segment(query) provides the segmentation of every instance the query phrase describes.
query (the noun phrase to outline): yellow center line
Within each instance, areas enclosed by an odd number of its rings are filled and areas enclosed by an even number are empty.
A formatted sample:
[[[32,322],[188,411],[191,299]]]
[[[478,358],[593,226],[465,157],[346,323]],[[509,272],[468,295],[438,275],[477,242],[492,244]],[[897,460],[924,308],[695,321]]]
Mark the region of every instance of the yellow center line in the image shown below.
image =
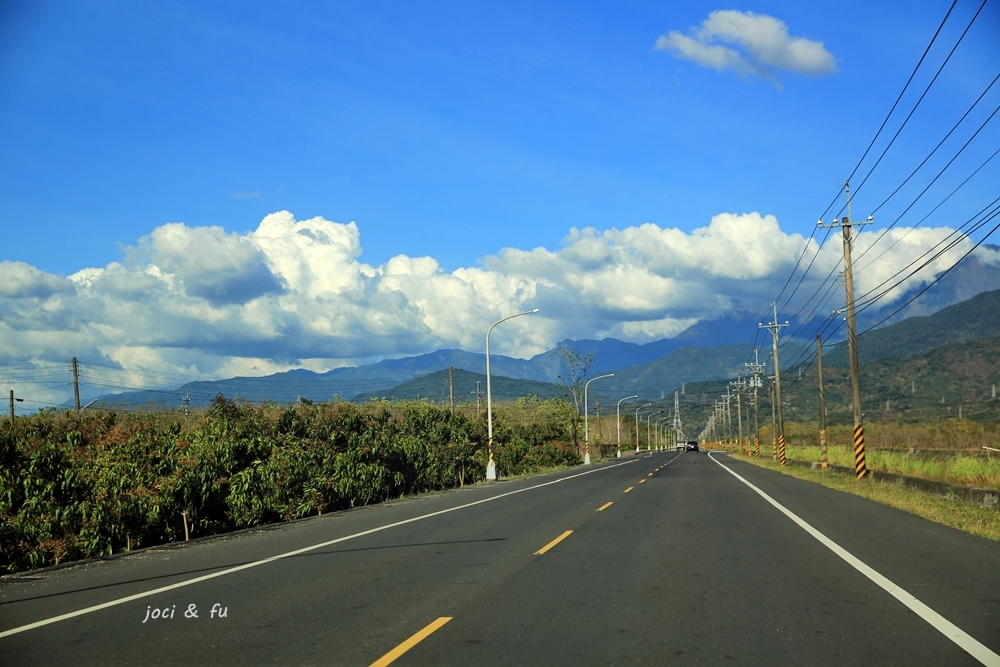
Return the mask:
[[[655,473],[650,473],[646,476],[648,477],[652,477],[654,474]]]
[[[639,484],[645,483],[647,480],[645,479],[643,479],[639,481]]]
[[[614,503],[609,501],[599,508],[596,510],[599,512],[604,510],[613,505]]]
[[[623,492],[626,493],[627,493],[634,489],[634,486],[630,486]]]
[[[440,617],[415,634],[378,660],[371,665],[371,667],[384,667],[392,663],[410,649],[436,631],[453,618],[451,617]]]
[[[545,553],[554,547],[559,543],[570,535],[574,531],[570,530],[567,530],[558,537],[549,543],[539,550],[535,552],[535,555],[541,555]]]

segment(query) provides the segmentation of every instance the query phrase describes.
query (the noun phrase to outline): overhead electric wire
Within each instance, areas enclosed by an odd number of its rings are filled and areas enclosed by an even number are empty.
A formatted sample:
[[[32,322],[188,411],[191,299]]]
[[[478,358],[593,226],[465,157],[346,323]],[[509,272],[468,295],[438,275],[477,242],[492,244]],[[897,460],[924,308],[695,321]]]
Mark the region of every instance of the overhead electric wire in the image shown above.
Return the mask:
[[[876,213],[900,191],[919,171],[952,135],[979,104],[1000,78],[999,73],[983,91],[977,99],[965,112],[961,117],[920,163],[882,202],[871,211],[872,214]],[[963,147],[955,157],[963,151],[982,128],[996,113],[996,109]],[[893,222],[893,226],[907,212],[905,211]]]
[[[1000,224],[997,224],[984,238],[977,242],[957,261],[911,298],[890,314],[877,323],[857,335],[860,335],[876,328],[893,317],[901,311],[954,269],[959,263],[967,257],[986,240],[986,239],[1000,228]],[[987,220],[993,220],[1000,215],[1000,209],[996,209]]]
[[[861,309],[866,308],[910,277],[914,275],[931,262],[941,256],[963,240],[969,238],[969,234],[973,233],[985,226],[986,222],[992,218],[988,218],[975,224],[966,234],[965,229],[972,221],[965,223],[958,229],[953,231],[941,241],[927,250],[880,284],[877,288],[870,290],[861,300]],[[932,255],[930,259],[921,263],[918,267],[888,288],[876,293],[876,289],[884,288],[886,284],[893,280],[909,268],[925,259],[928,255]],[[992,206],[996,206],[1000,200],[999,196],[973,217],[988,215],[987,210]]]
[[[937,250],[934,254],[901,279],[882,292],[869,298],[860,307],[856,305],[856,310],[860,311],[867,308],[898,286],[953,248],[969,236],[965,235],[958,236],[958,232],[953,232],[950,236],[955,237],[942,247],[940,243],[931,250]],[[1000,213],[1000,206],[995,206],[993,210],[980,222],[972,230],[977,231],[983,227]],[[995,226],[983,239],[973,245],[972,249],[965,253],[959,261],[966,257],[996,230]],[[930,250],[912,263],[908,267],[927,256]],[[957,262],[946,270],[945,274],[952,270]],[[1000,201],[1000,196],[993,201],[993,205]],[[930,284],[936,283],[939,278],[935,278]]]
[[[857,334],[859,337],[864,334],[877,328],[897,315],[910,304],[921,296],[935,284],[942,279],[956,267],[987,239],[1000,228],[1000,224],[996,224],[991,230],[945,270],[938,275],[918,292],[908,299],[892,312],[884,317],[879,321]],[[993,209],[987,213],[980,213],[986,216],[976,224],[977,231],[991,221],[1000,216],[1000,205],[995,205]],[[793,367],[797,364],[802,363],[809,366],[814,359],[816,354],[813,349],[804,362],[799,361],[806,356],[800,348],[800,353],[790,360],[789,367]],[[913,273],[915,273],[959,242],[965,236],[955,240],[927,262],[916,269]],[[1000,202],[1000,196],[993,201],[994,205]],[[842,341],[833,346],[843,345],[846,341]],[[858,311],[864,310],[866,306],[858,309]],[[896,285],[903,283],[904,279]]]
[[[862,180],[860,185],[855,189],[855,193],[859,193],[868,179],[881,162],[930,90],[933,85],[966,35],[987,2],[983,0],[982,4],[969,23],[915,104],[881,154]],[[927,48],[900,94],[901,99],[917,71],[939,35],[958,0],[954,0]],[[847,181],[853,180],[854,175],[867,154],[867,150]],[[899,102],[898,98],[886,118],[887,122]],[[873,145],[882,129],[881,127],[872,142]]]
[[[859,259],[863,258],[866,253],[877,244],[879,240],[885,236],[891,228],[895,226],[910,209],[919,201],[961,154],[968,146],[971,142],[994,117],[1000,110],[999,105],[980,126],[976,131],[965,143],[961,148],[926,186],[917,196],[889,226],[883,230],[874,243],[865,251],[859,254]],[[877,259],[883,255],[879,254],[875,259]]]
[[[884,130],[916,76],[941,33],[948,19],[956,6],[957,2],[953,2],[924,52],[910,76],[886,117],[859,161],[849,177],[848,182],[853,179],[864,162]],[[985,5],[985,2],[983,2],[951,49],[947,56],[938,69],[930,82],[925,88],[919,99],[910,111],[888,144],[874,164],[868,171],[862,182],[864,184],[879,165],[889,150],[897,140],[903,129],[908,123],[913,116],[920,104],[926,97],[931,88],[938,78],[969,31]],[[881,208],[890,199],[897,194],[904,185],[912,179],[915,174],[919,171],[934,154],[947,140],[953,133],[958,126],[963,122],[984,97],[994,84],[996,80],[993,80],[980,95],[976,101],[941,141],[938,145],[903,182],[878,208]],[[817,308],[828,299],[831,292],[836,283],[832,282],[827,289],[822,300],[821,299],[806,318],[799,319],[799,325],[789,338],[794,339],[808,326]],[[920,196],[923,196],[946,169],[951,166],[960,154],[967,148],[969,144],[979,133],[989,120],[988,118],[958,152],[924,190]],[[833,273],[832,270],[825,280],[821,281],[817,289],[809,299],[798,309],[793,317],[797,317],[806,311],[809,305],[819,292],[823,290],[823,286],[829,281]],[[812,267],[812,262],[801,275],[799,281],[792,293],[782,304],[785,309],[791,302],[792,298],[805,279]],[[796,271],[801,264],[802,257],[801,255],[779,296],[780,300],[787,288]],[[828,319],[821,327],[822,330],[827,330],[832,323],[832,319]],[[880,239],[889,231],[884,229],[879,238]],[[854,190],[855,194],[860,190],[860,186]],[[914,204],[912,204],[905,210],[909,211]],[[829,238],[829,233],[824,240],[824,244]],[[967,182],[972,176],[970,175],[963,183]],[[801,358],[802,355],[800,351],[797,358]],[[827,212],[833,206],[827,206]],[[895,221],[898,222],[902,215]],[[973,175],[980,170],[978,168]],[[809,237],[812,240],[814,234]],[[935,210],[941,205],[939,203]],[[878,242],[878,238],[875,243],[872,247]],[[878,257],[882,257],[883,252]],[[836,327],[839,331],[840,326]],[[808,240],[806,245],[808,248]]]
[[[999,148],[991,155],[950,193],[902,235],[896,239],[878,255],[862,266],[857,270],[862,271],[873,263],[900,242],[911,232],[917,227],[924,222],[949,200],[991,161],[1000,153],[1000,148]]]

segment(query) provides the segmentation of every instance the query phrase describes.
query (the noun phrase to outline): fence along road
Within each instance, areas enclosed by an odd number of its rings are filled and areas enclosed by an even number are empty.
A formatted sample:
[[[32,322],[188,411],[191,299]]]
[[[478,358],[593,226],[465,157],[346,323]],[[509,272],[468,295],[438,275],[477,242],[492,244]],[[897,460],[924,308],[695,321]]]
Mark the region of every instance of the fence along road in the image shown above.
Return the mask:
[[[4,664],[250,664],[490,664],[717,663],[732,659],[759,664],[1000,664],[1000,545],[861,499],[712,454],[671,452],[640,456],[554,474],[436,494],[311,519],[0,580],[0,655]]]

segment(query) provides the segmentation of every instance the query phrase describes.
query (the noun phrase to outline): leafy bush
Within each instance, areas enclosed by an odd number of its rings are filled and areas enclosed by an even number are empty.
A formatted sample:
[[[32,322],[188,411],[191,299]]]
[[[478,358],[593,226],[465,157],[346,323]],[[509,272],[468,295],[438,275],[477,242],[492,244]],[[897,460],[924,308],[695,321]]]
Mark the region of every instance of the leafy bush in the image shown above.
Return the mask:
[[[218,396],[204,413],[190,418],[178,414],[46,411],[0,423],[0,571],[10,572],[182,539],[185,534],[200,536],[377,502],[410,494],[455,487],[486,478],[486,418],[454,413],[426,402],[352,404],[344,402],[282,406],[235,401]],[[501,474],[508,475],[579,463],[579,454],[567,445],[576,411],[562,400],[523,399],[494,407],[494,445]]]

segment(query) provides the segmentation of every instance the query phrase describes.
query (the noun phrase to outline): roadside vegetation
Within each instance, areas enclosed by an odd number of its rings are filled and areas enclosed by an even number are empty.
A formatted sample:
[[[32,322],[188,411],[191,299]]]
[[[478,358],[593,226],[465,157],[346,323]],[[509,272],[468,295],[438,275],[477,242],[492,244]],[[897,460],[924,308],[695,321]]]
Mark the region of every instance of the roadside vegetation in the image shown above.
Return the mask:
[[[283,406],[232,401],[220,396],[201,414],[98,411],[46,411],[0,423],[0,572],[13,572],[197,537],[379,502],[422,492],[454,488],[484,480],[487,457],[487,425],[482,415],[457,413],[425,402],[311,403]],[[527,398],[493,406],[494,454],[501,477],[580,463],[579,453],[571,438],[576,411],[564,401]]]
[[[874,423],[865,425],[866,467],[873,470],[948,483],[1000,491],[1000,450],[1000,431],[998,424],[953,419],[941,422],[920,424]],[[785,423],[786,456],[794,461],[821,461],[818,424]],[[854,468],[853,426],[841,425],[830,428],[827,433],[828,461],[832,465]],[[772,432],[769,425],[761,431],[762,453],[772,450]]]

